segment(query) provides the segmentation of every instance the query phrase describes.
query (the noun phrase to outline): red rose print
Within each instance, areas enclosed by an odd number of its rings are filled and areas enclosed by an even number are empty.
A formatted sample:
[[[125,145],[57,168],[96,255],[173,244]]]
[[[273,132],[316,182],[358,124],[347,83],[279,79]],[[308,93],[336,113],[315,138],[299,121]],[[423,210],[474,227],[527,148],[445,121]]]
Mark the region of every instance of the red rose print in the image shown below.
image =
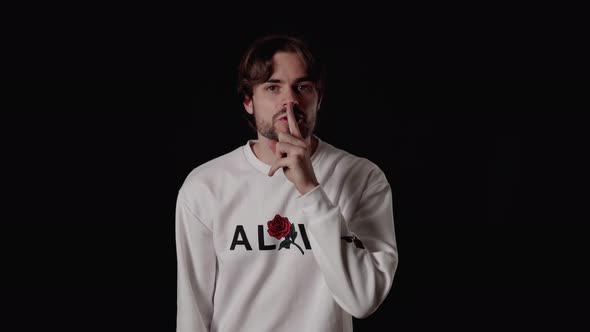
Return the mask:
[[[288,218],[281,217],[280,215],[276,215],[273,220],[272,220],[267,223],[268,227],[268,232],[271,236],[276,238],[279,240],[288,236],[291,232],[291,224]]]
[[[279,240],[283,238],[286,239],[281,242],[278,251],[284,248],[289,249],[291,244],[295,245],[301,252],[304,256],[304,253],[300,246],[295,243],[295,238],[296,240],[298,234],[295,229],[295,225],[288,220],[290,219],[280,216],[281,215],[276,215],[273,220],[267,222],[268,229],[268,233]]]

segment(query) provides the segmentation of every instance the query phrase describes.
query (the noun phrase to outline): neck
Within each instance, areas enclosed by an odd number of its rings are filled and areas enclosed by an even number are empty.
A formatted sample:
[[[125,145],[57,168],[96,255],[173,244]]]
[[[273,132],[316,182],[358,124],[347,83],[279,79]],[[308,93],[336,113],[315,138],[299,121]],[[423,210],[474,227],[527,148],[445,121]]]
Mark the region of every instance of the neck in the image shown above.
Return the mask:
[[[253,146],[253,151],[257,158],[264,163],[268,165],[273,165],[282,157],[275,155],[276,147],[276,141],[267,138],[259,134],[258,135],[258,141]],[[319,142],[317,138],[313,134],[305,139],[305,141],[311,156],[315,153]]]

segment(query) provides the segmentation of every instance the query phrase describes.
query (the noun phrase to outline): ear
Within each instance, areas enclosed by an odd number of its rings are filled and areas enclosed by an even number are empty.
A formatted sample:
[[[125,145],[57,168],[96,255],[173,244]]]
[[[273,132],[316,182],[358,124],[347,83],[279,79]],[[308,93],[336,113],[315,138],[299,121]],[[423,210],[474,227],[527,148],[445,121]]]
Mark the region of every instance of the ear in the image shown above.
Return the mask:
[[[322,101],[322,97],[320,97],[319,99],[318,97],[317,110],[318,111],[319,111],[321,106]]]
[[[246,96],[245,98],[244,96],[243,104],[245,109],[249,114],[253,114],[253,108],[252,99]]]

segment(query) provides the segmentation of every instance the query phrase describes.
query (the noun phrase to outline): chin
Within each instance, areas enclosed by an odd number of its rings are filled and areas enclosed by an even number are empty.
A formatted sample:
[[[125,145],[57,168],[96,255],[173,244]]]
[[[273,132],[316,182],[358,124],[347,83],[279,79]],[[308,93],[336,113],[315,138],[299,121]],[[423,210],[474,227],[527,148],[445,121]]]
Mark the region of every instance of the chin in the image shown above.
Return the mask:
[[[277,124],[276,126],[275,124],[275,129],[278,133],[279,131],[282,132],[289,132],[289,128],[288,125],[282,124]]]

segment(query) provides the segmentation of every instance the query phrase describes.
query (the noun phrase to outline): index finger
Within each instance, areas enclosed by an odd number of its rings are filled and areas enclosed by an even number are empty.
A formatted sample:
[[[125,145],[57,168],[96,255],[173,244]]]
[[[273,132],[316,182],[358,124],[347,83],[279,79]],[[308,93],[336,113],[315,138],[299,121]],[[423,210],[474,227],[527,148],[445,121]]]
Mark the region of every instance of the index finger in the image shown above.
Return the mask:
[[[295,117],[293,110],[293,104],[289,103],[287,106],[287,116],[290,133],[292,135],[298,138],[302,138],[302,136],[296,120]]]

